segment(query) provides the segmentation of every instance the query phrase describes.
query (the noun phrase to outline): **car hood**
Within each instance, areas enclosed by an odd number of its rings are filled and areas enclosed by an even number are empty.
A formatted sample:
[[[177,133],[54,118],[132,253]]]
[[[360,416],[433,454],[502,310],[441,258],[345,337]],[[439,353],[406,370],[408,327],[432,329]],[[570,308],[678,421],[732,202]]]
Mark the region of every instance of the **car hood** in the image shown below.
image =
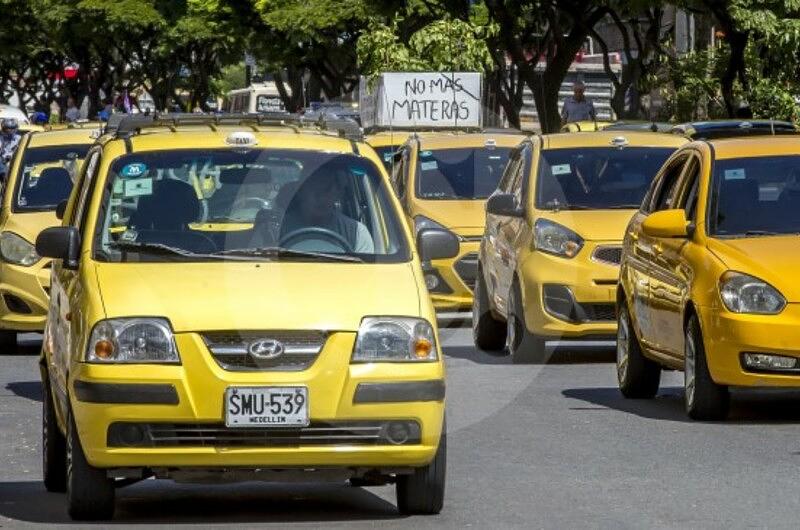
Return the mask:
[[[800,268],[800,237],[796,235],[755,237],[731,239],[709,239],[708,247],[724,264],[728,269],[745,273],[760,278],[779,290],[789,302],[800,302],[800,284],[797,280],[797,272]]]
[[[17,213],[9,215],[3,226],[3,230],[13,232],[34,244],[39,233],[47,228],[60,225],[61,221],[57,219],[54,211],[45,211],[43,212]]]
[[[624,238],[624,234],[628,224],[637,210],[563,210],[555,212],[538,210],[535,217],[547,219],[562,225],[572,230],[585,240],[590,241],[620,241]]]
[[[145,316],[166,317],[176,332],[216,330],[305,329],[356,331],[365,315],[420,315],[420,295],[412,263],[390,264],[311,263],[283,262],[228,262],[182,263],[96,263],[96,274],[107,317]]]
[[[418,201],[415,210],[415,215],[422,215],[440,224],[446,228],[462,236],[482,235],[485,227],[485,210],[486,200],[441,200],[429,201]]]

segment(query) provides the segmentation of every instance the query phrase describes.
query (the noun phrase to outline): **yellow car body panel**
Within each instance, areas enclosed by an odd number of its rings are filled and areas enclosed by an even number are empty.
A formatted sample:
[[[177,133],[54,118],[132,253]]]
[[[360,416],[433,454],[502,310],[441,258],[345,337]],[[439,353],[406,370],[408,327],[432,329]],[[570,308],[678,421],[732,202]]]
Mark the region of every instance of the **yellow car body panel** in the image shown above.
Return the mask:
[[[30,312],[17,312],[9,308],[5,300],[0,301],[0,329],[11,331],[40,331],[44,328],[49,300],[48,295],[50,283],[50,259],[41,259],[29,267],[15,264],[0,259],[0,294],[11,295],[23,301],[29,308]],[[21,172],[22,156],[18,156],[12,166],[4,189],[0,214],[0,232],[11,232],[17,234],[30,243],[34,243],[39,233],[46,228],[60,224],[54,211],[15,211],[15,195]],[[23,150],[19,155],[24,155],[24,150],[32,148],[69,145],[89,145],[95,141],[90,130],[70,130],[43,132],[36,132],[23,139],[19,149]],[[46,167],[55,167],[61,164],[55,162],[38,164],[36,169],[40,171]]]
[[[579,122],[571,122],[566,124],[561,127],[560,132],[563,133],[586,132],[598,132],[614,122],[600,121],[581,121]]]
[[[696,174],[699,183],[697,207],[693,232],[688,237],[669,239],[644,235],[641,225],[648,214],[640,211],[632,219],[624,245],[618,300],[626,301],[635,331],[646,356],[665,366],[680,370],[684,369],[686,325],[690,316],[695,315],[700,325],[708,370],[714,382],[720,385],[759,387],[800,387],[800,379],[796,374],[770,372],[766,373],[745,369],[741,360],[742,352],[760,352],[800,358],[800,284],[797,280],[797,264],[800,259],[796,235],[772,235],[749,237],[716,237],[708,233],[709,190],[714,162],[732,160],[751,160],[757,157],[795,155],[800,151],[800,138],[792,136],[763,137],[742,139],[724,139],[689,144],[673,155],[672,161],[677,163],[682,155],[694,156],[699,162]],[[722,302],[719,285],[723,275],[731,271],[747,274],[766,281],[783,295],[787,303],[778,314],[752,314],[731,312]],[[639,254],[641,244],[659,246],[663,256],[658,263]],[[659,279],[653,275],[666,266],[677,272],[669,278]],[[688,172],[684,172],[678,189],[684,188]],[[653,272],[646,276],[641,272],[644,267],[653,267]],[[680,209],[682,202],[672,205]]]
[[[52,304],[43,344],[43,361],[53,393],[71,409],[88,463],[101,468],[149,467],[206,468],[298,468],[321,467],[387,469],[417,467],[429,464],[437,452],[444,422],[445,398],[421,401],[353,403],[357,386],[364,383],[444,382],[445,368],[439,343],[436,362],[350,362],[360,323],[365,316],[400,316],[426,319],[436,331],[435,313],[423,283],[419,260],[408,229],[401,221],[401,230],[412,256],[404,263],[333,263],[274,261],[106,263],[93,259],[92,237],[83,241],[78,272],[54,266],[53,276],[73,287],[56,294],[64,305]],[[230,386],[307,386],[310,421],[417,420],[422,431],[419,443],[400,445],[353,445],[241,446],[108,447],[107,438],[109,424],[120,421],[219,424],[224,421],[223,395]],[[223,369],[213,357],[201,333],[210,331],[265,330],[321,330],[329,333],[320,353],[309,368],[298,371],[237,371]],[[83,361],[92,328],[100,320],[133,316],[161,316],[170,322],[181,361],[179,365],[138,364],[102,365]],[[129,138],[132,153],[179,149],[232,148],[225,143],[228,134],[243,127],[218,126],[216,131],[186,126],[177,131],[146,130]],[[111,384],[171,384],[179,395],[177,405],[92,403],[76,398],[75,382]],[[253,133],[258,146],[331,153],[354,153],[354,143],[336,136],[276,127],[259,127]],[[110,163],[127,152],[124,141],[104,136],[97,186],[89,199],[86,228],[91,234],[97,222]],[[370,146],[356,142],[359,155],[372,161],[387,185],[386,171]],[[397,219],[402,217],[399,200],[388,194]],[[76,207],[78,188],[72,193],[65,220]],[[65,410],[60,410],[60,424],[64,430]]]
[[[415,192],[417,183],[417,160],[420,152],[465,148],[485,148],[488,143],[501,148],[513,148],[528,136],[520,134],[466,133],[457,132],[445,133],[428,132],[419,134],[409,144],[411,148],[409,170],[406,177],[405,188],[407,192],[403,200],[403,204],[409,226],[413,229],[415,216],[424,216],[457,234],[461,240],[459,253],[455,258],[446,260],[435,260],[430,264],[444,281],[451,292],[445,293],[432,292],[431,297],[437,310],[443,312],[462,312],[471,310],[472,302],[472,285],[461,276],[455,268],[457,263],[463,261],[469,267],[471,263],[477,264],[477,254],[485,223],[485,199],[461,200],[427,200],[419,198]]]

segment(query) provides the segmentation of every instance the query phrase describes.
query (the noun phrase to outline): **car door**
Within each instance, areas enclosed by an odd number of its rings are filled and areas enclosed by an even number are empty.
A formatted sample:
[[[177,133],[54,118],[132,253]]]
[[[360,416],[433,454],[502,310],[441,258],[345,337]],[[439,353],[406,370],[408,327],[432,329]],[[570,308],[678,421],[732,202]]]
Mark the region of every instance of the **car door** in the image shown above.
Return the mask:
[[[504,312],[507,310],[507,299],[511,289],[520,251],[519,246],[524,237],[527,222],[525,215],[512,217],[506,215],[499,220],[497,228],[496,248],[498,259],[496,271],[497,277],[496,296],[499,300]],[[510,184],[509,193],[514,196],[515,206],[519,209],[523,209],[526,203],[526,196],[528,176],[531,165],[532,145],[527,143],[520,148],[518,159]]]
[[[650,348],[659,349],[657,337],[657,325],[654,319],[657,310],[653,307],[655,302],[654,293],[659,293],[663,287],[653,276],[654,263],[662,246],[653,238],[645,234],[641,228],[644,219],[653,212],[670,208],[673,200],[676,188],[689,156],[688,154],[681,154],[667,163],[654,180],[651,190],[643,203],[641,210],[636,214],[629,225],[627,237],[629,246],[628,261],[628,285],[633,286],[631,311],[642,342]]]
[[[691,268],[683,257],[683,251],[689,242],[689,238],[656,238],[653,246],[656,250],[652,266],[653,289],[653,321],[655,325],[655,340],[659,348],[670,356],[682,358],[684,337],[682,317],[682,307],[687,296],[692,278]],[[674,199],[670,207],[684,209],[687,219],[692,219],[696,210],[696,206],[701,165],[699,154],[693,153],[688,159],[676,188]]]
[[[72,345],[78,330],[73,322],[73,311],[77,307],[82,291],[79,280],[79,271],[65,268],[61,260],[53,260],[51,276],[51,299],[45,340],[49,340],[51,355],[50,366],[51,380],[63,407],[62,413],[66,412],[69,369],[73,353]],[[99,147],[92,150],[87,156],[83,174],[76,186],[76,194],[70,211],[66,212],[64,226],[75,226],[81,233],[82,242],[86,238],[91,239],[91,234],[84,233],[89,203],[97,178],[101,156],[101,151]],[[81,318],[75,318],[75,323],[79,323]]]
[[[485,235],[482,241],[481,264],[481,269],[486,285],[488,295],[498,309],[504,311],[505,292],[498,286],[503,267],[507,267],[507,263],[510,258],[499,240],[502,228],[506,225],[508,218],[502,216],[486,213]],[[520,149],[514,149],[511,153],[503,175],[495,193],[508,194],[512,192],[512,185],[519,172],[521,162]]]

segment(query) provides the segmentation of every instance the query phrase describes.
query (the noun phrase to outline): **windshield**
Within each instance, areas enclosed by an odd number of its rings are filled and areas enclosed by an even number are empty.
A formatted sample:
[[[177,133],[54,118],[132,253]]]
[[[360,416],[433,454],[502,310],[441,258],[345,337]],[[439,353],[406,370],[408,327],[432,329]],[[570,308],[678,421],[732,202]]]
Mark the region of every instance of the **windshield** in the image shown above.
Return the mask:
[[[372,162],[359,156],[298,150],[240,149],[162,151],[128,155],[117,159],[110,168],[95,248],[96,259],[108,261],[138,261],[232,259],[323,259],[339,261],[393,262],[410,260],[406,241],[387,189],[377,167]]]
[[[666,159],[674,152],[673,148],[627,147],[601,147],[596,148],[554,149],[542,151],[539,164],[536,199],[536,207],[542,209],[585,209],[638,208],[648,189],[651,181]]]
[[[74,178],[91,145],[72,145],[29,148],[24,151],[14,196],[13,211],[32,211],[55,210],[58,204],[67,199],[72,189]]]
[[[717,160],[714,165],[714,179],[710,197],[709,234],[721,236],[738,236],[800,233],[800,156],[777,156],[723,160]]]
[[[394,154],[396,153],[400,146],[391,146],[375,147],[373,148],[384,165],[387,170],[391,173],[393,162]]]
[[[417,163],[417,197],[421,199],[434,200],[468,200],[488,198],[496,189],[509,157],[510,148],[492,147],[482,147],[478,148],[468,148],[429,150],[420,151]]]

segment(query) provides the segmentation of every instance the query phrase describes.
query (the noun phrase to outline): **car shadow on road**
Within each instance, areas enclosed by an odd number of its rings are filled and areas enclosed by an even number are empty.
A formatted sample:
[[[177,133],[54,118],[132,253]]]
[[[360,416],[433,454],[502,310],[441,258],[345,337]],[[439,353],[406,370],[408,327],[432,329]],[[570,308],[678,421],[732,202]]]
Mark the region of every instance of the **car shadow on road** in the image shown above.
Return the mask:
[[[402,519],[395,506],[366,489],[337,484],[272,484],[250,483],[217,486],[181,485],[166,481],[158,482],[150,480],[118,491],[115,519],[102,522],[101,527],[116,524],[187,524],[260,523],[305,522],[314,523]],[[66,511],[66,498],[64,494],[48,493],[41,482],[0,482],[0,515],[14,521],[33,523],[71,523]]]
[[[6,388],[7,389],[17,396],[35,401],[42,402],[42,386],[41,381],[21,381],[19,382],[11,382],[7,383]]]
[[[606,346],[584,345],[578,343],[562,344],[550,344],[546,347],[549,357],[547,363],[549,365],[604,363],[614,362],[614,349]],[[478,364],[497,365],[512,365],[511,357],[504,352],[487,352],[470,345],[466,346],[460,345],[458,346],[443,346],[443,351],[446,356],[468,360]]]
[[[602,388],[579,388],[562,390],[564,397],[580,400],[595,406],[591,408],[573,406],[573,410],[612,409],[650,419],[666,420],[684,422],[693,422],[685,413],[682,387],[662,387],[655,399],[625,399],[617,387],[604,387]],[[792,423],[800,423],[800,391],[752,389],[734,389],[732,393],[731,410],[728,419],[718,424],[725,425]]]

